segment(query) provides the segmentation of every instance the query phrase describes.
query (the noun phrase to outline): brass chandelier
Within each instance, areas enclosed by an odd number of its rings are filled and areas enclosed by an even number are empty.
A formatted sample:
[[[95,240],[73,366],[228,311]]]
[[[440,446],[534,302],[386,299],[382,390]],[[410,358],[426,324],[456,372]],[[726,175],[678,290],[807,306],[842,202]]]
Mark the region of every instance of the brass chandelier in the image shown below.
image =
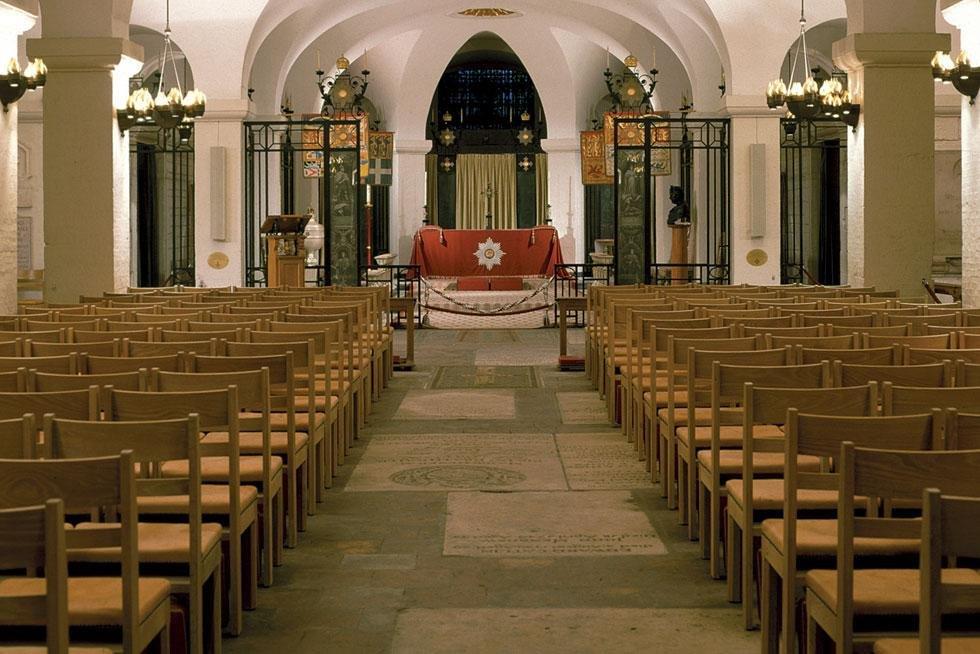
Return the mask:
[[[164,32],[164,45],[160,59],[159,81],[155,98],[145,86],[140,85],[132,91],[127,100],[125,108],[116,110],[120,130],[125,131],[136,125],[154,125],[165,128],[172,128],[190,121],[205,114],[206,98],[204,93],[196,89],[189,89],[185,95],[181,87],[171,36],[170,19],[170,0],[166,1],[166,26]],[[175,85],[165,95],[164,86],[168,65],[173,73]]]

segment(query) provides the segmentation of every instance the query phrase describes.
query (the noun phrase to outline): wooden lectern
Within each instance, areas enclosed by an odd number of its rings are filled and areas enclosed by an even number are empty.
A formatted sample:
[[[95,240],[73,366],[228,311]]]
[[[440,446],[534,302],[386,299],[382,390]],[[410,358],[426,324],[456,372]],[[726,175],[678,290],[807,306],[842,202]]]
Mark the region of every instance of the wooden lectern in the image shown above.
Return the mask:
[[[672,237],[672,245],[669,264],[688,264],[688,247],[691,222],[678,222],[667,226],[671,229]],[[672,267],[668,269],[668,280],[669,284],[685,284],[688,280],[688,269],[684,267]]]
[[[311,217],[303,215],[268,216],[259,229],[267,243],[267,286],[271,288],[283,286],[298,287],[305,286],[305,264],[306,254],[304,248],[305,237],[304,233],[305,227]]]

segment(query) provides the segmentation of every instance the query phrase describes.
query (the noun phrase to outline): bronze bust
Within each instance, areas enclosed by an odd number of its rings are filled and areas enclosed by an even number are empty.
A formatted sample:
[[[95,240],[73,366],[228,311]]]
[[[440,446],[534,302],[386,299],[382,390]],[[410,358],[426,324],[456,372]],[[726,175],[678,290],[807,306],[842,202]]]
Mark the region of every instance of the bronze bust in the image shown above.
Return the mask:
[[[669,199],[675,206],[669,211],[667,222],[668,225],[682,224],[690,224],[690,208],[686,201],[684,192],[682,188],[678,186],[670,186],[669,191]]]

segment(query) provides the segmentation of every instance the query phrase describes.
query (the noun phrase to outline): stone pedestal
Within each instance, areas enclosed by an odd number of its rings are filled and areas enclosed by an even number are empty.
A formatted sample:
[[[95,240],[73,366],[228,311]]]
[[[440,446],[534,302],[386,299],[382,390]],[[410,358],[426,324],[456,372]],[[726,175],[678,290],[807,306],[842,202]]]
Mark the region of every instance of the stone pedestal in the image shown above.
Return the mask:
[[[902,33],[852,33],[834,45],[834,61],[850,75],[850,86],[855,102],[862,104],[860,122],[848,136],[848,283],[857,286],[873,285],[880,289],[897,289],[902,296],[922,296],[921,280],[929,277],[933,255],[935,208],[935,163],[934,92],[930,61],[935,51],[949,47],[949,36],[932,33],[928,21],[934,20],[930,14],[919,18],[923,25],[904,25],[910,31]],[[865,24],[875,16],[864,16]],[[879,11],[900,12],[879,7]]]
[[[0,314],[13,314],[17,311],[18,243],[17,231],[18,187],[18,108],[16,102],[0,114]],[[0,1],[0,63],[17,57],[17,37],[32,27],[35,21],[35,16]],[[22,60],[20,65],[27,65]]]
[[[971,105],[968,98],[963,95],[960,118],[961,124],[962,188],[962,299],[965,307],[974,308],[980,307],[980,102]],[[961,48],[971,54],[975,62],[980,56],[980,0],[945,0],[941,3],[944,19],[960,29]]]
[[[43,98],[43,156],[45,235],[45,299],[54,302],[77,302],[80,295],[100,295],[103,291],[123,291],[130,284],[130,230],[128,137],[120,132],[115,116],[115,107],[124,105],[130,76],[139,70],[142,48],[126,39],[115,37],[60,37],[28,40],[28,57],[42,57],[49,68]]]

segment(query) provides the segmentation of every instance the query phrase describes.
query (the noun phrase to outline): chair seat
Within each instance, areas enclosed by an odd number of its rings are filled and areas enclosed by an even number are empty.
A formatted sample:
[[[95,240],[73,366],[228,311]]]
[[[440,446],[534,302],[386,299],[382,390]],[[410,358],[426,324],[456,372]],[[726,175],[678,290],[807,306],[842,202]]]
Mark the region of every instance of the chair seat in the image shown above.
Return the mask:
[[[719,427],[721,447],[726,448],[741,447],[743,440],[743,428],[739,425],[723,425]],[[695,426],[695,449],[711,448],[711,426]],[[783,437],[783,431],[776,425],[763,425],[755,427],[755,434],[760,437]],[[676,427],[675,433],[679,442],[687,446],[689,435],[689,426]]]
[[[784,484],[784,479],[753,479],[753,488],[752,492],[754,509],[758,511],[782,511],[785,499]],[[839,495],[836,491],[828,490],[798,489],[797,494],[798,510],[836,509]],[[744,479],[733,479],[726,482],[726,491],[730,502],[734,502],[740,506],[744,506]]]
[[[239,450],[242,454],[253,455],[262,455],[262,434],[258,432],[239,432]],[[272,431],[270,437],[272,454],[284,455],[288,453],[288,433],[284,431]],[[215,444],[227,443],[228,437],[227,432],[211,432],[203,437],[202,442]],[[296,450],[301,450],[308,442],[309,438],[306,433],[296,432],[295,437]]]
[[[838,521],[834,519],[805,519],[797,521],[797,529],[796,536],[798,557],[836,557]],[[917,539],[901,539],[867,538],[860,537],[854,540],[855,554],[863,556],[886,556],[920,552],[921,542]],[[777,552],[785,552],[784,532],[785,528],[783,519],[768,519],[762,522],[762,536]]]
[[[325,414],[328,409],[336,406],[340,403],[340,398],[338,394],[331,394],[329,395],[318,388],[314,396],[315,411]],[[309,399],[307,394],[297,394],[295,400],[295,408],[298,413],[309,411]]]
[[[782,474],[785,469],[785,457],[784,453],[762,452],[754,452],[752,456],[752,469],[757,474]],[[743,470],[743,450],[737,449],[720,450],[720,475],[725,476],[740,476]],[[820,463],[819,457],[802,455],[798,457],[798,466],[801,471],[818,471]],[[699,451],[697,458],[699,464],[709,475],[712,471],[711,451],[708,449]]]
[[[854,610],[856,615],[917,615],[920,607],[920,573],[918,569],[859,569],[854,571]],[[831,608],[837,606],[837,570],[811,570],[805,575],[806,587]],[[947,584],[975,585],[980,584],[980,573],[971,569],[956,568],[942,570],[942,583]],[[962,612],[974,612],[973,608],[964,608]]]
[[[288,421],[287,413],[283,412],[272,412],[270,419],[270,426],[275,431],[284,431],[287,429]],[[297,411],[295,414],[295,428],[297,432],[310,433],[309,426],[310,425],[309,414],[307,411]],[[315,415],[315,429],[321,429],[326,419],[325,414],[318,412]],[[243,412],[241,418],[261,418],[261,413]]]
[[[149,523],[139,522],[138,529],[139,560],[143,562],[160,563],[188,563],[190,555],[189,525],[178,523]],[[118,560],[120,548],[86,548],[71,550],[69,558],[73,561],[99,562],[109,560]],[[206,556],[212,549],[221,543],[222,525],[214,523],[203,523],[201,531],[201,548],[202,556]],[[102,523],[80,523],[74,528],[79,530],[97,528]]]
[[[68,582],[68,623],[73,626],[120,626],[123,618],[122,605],[122,580],[116,577],[69,577]],[[142,622],[170,598],[171,586],[167,579],[142,577],[138,581],[138,622]],[[0,580],[0,597],[8,599],[45,593],[46,579],[10,577]],[[17,622],[7,616],[0,616],[0,623],[15,626],[35,626]]]
[[[187,495],[174,495],[172,496],[145,496],[137,498],[139,512],[147,514],[187,514],[189,499]],[[207,515],[229,515],[230,509],[229,486],[214,484],[204,484],[202,488],[202,514]],[[241,512],[245,513],[256,504],[258,497],[258,490],[253,486],[244,484],[239,487],[239,500]]]
[[[210,456],[201,458],[201,469],[202,479],[207,482],[216,482],[227,481],[229,474],[229,459],[225,457],[215,457]],[[243,482],[257,483],[263,482],[264,476],[262,456],[241,456],[239,460],[240,464],[240,477]],[[165,477],[188,477],[188,461],[169,461],[162,464],[160,473]],[[283,462],[282,458],[278,456],[271,456],[270,475],[274,477],[282,472]]]
[[[656,395],[656,405],[658,409],[658,413],[664,409],[664,420],[666,420],[666,413],[665,408],[668,403],[670,394],[668,391],[658,388]],[[675,390],[673,394],[675,407],[680,408],[686,408],[687,404],[688,394],[686,390]],[[652,395],[648,388],[643,395],[644,402],[649,405],[651,403]]]
[[[711,426],[712,410],[710,407],[695,407],[694,411],[695,417],[695,426]],[[722,408],[721,411],[722,422],[725,424],[740,426],[742,413],[740,409]],[[681,410],[675,410],[674,415],[674,427],[688,425],[688,407]],[[658,416],[662,421],[666,422],[667,418],[667,409],[658,409]],[[685,391],[685,401],[687,396]]]
[[[918,638],[890,638],[876,641],[874,645],[874,654],[919,654],[921,650]],[[941,639],[941,648],[942,654],[980,654],[980,633],[977,637],[950,637]]]

